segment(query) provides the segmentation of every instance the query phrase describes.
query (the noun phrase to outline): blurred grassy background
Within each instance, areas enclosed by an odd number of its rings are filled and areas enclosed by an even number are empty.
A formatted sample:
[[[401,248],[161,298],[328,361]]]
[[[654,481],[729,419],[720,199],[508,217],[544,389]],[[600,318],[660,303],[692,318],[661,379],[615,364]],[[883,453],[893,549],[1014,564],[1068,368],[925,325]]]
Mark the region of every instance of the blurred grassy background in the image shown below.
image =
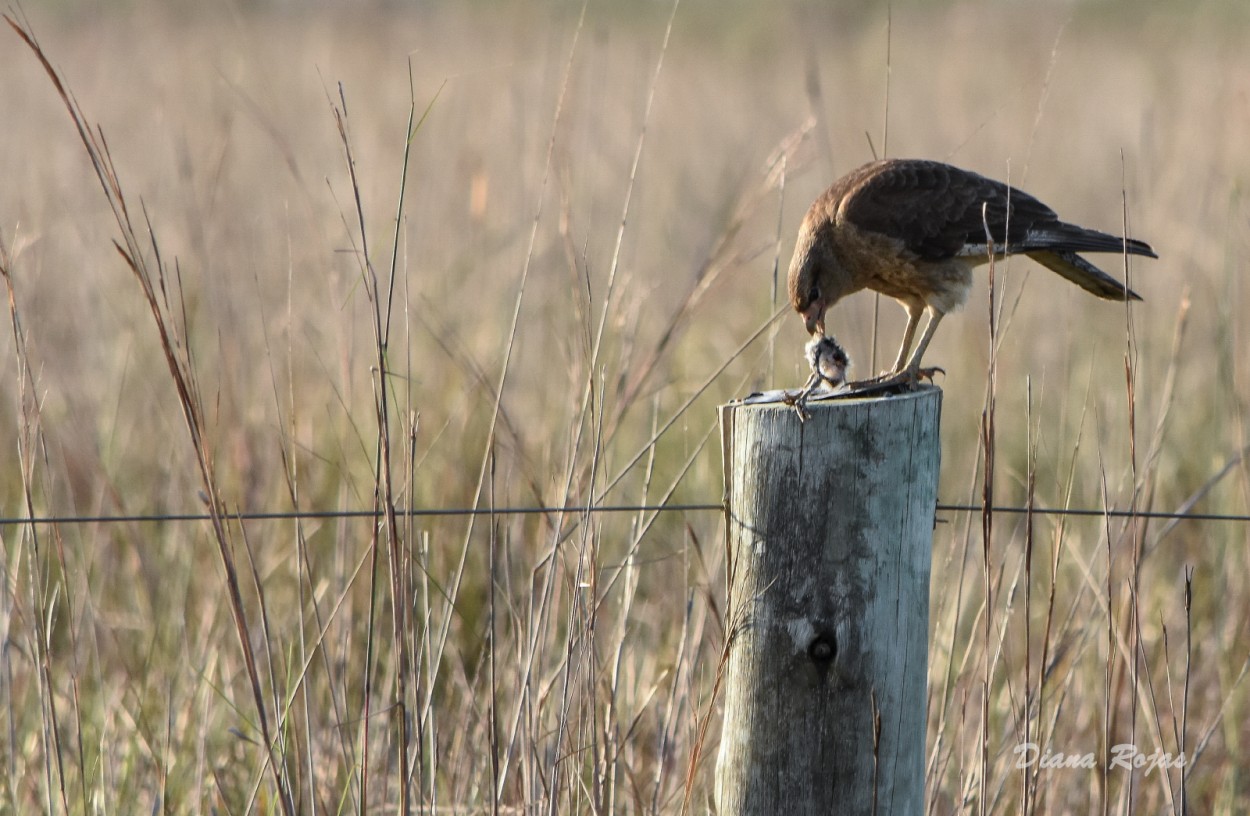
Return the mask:
[[[1131,336],[1124,312],[1021,260],[998,266],[1004,317],[998,361],[996,493],[1001,503],[1023,503],[1033,435],[1038,504],[1173,510],[1206,485],[1198,511],[1250,511],[1246,418],[1250,395],[1242,272],[1250,231],[1244,134],[1250,119],[1250,14],[1241,3],[894,3],[819,4],[683,1],[654,86],[670,6],[654,2],[589,5],[546,3],[163,4],[35,3],[25,10],[45,49],[106,137],[132,206],[142,199],[165,258],[178,260],[190,344],[208,409],[216,472],[231,510],[369,508],[375,489],[375,355],[352,192],[331,110],[343,88],[373,264],[388,266],[410,101],[431,111],[415,135],[402,223],[390,364],[397,430],[416,417],[414,442],[397,477],[404,495],[423,508],[472,504],[522,270],[530,268],[492,456],[496,505],[656,501],[720,501],[714,406],[753,389],[802,383],[801,323],[789,315],[727,368],[651,447],[648,441],[772,313],[772,270],[784,274],[801,214],[830,180],[879,154],[937,158],[1017,183],[1080,224],[1147,239],[1162,260],[1134,263]],[[405,529],[406,568],[424,590],[410,637],[422,683],[403,691],[379,681],[374,709],[420,711],[421,801],[485,812],[494,786],[510,807],[553,797],[563,811],[678,812],[702,717],[716,721],[713,683],[721,646],[721,518],[709,512],[576,518],[422,519]],[[979,519],[955,513],[935,531],[930,786],[935,813],[961,812],[983,794],[995,812],[1018,812],[1021,773],[1010,766],[1027,716],[1024,674],[1048,676],[1040,718],[1054,750],[1104,753],[1116,741],[1175,751],[1184,663],[1183,567],[1194,568],[1193,653],[1187,748],[1212,729],[1189,783],[1197,810],[1234,813],[1250,807],[1244,722],[1250,613],[1245,523],[1144,524],[1038,519],[1032,609],[1021,599],[1022,518],[997,519],[991,615],[1003,642],[982,643]],[[5,809],[237,811],[277,808],[256,736],[217,558],[203,524],[0,526],[7,568],[4,593]],[[38,514],[200,512],[195,461],[145,303],[110,243],[116,231],[84,153],[40,65],[7,27],[0,34],[0,227],[27,352],[0,354],[0,503],[7,518],[23,515],[25,461]],[[358,809],[364,645],[386,626],[369,616],[370,523],[255,522],[236,528],[238,555],[255,566],[247,604],[268,622],[251,633],[285,729],[283,755],[303,809]],[[989,344],[985,286],[944,325],[925,359],[946,368],[942,502],[976,500]],[[1180,775],[1041,771],[1037,812],[1157,811],[1176,802]],[[862,376],[872,374],[872,294],[840,304],[829,320]],[[378,718],[368,807],[395,801],[395,729]],[[1135,692],[1105,632],[1131,632],[1131,597],[1139,604],[1143,678]],[[991,779],[978,781],[980,665],[992,661]],[[903,313],[882,302],[879,368],[893,357]],[[693,777],[692,807],[706,808],[716,727]],[[1135,365],[1136,467],[1131,454],[1125,356]],[[396,657],[384,637],[370,655],[379,678],[391,678]],[[51,626],[46,670],[33,641],[38,618]],[[605,301],[627,194],[630,198],[610,300]],[[1044,623],[1054,553],[1055,624]],[[592,340],[606,304],[606,339],[596,360]],[[1188,324],[1175,354],[1180,302],[1189,298]],[[646,455],[605,495],[602,489],[641,451]],[[1040,665],[1043,630],[1060,658]],[[629,172],[644,125],[645,139],[633,188]],[[451,628],[444,650],[429,641],[443,624]]]

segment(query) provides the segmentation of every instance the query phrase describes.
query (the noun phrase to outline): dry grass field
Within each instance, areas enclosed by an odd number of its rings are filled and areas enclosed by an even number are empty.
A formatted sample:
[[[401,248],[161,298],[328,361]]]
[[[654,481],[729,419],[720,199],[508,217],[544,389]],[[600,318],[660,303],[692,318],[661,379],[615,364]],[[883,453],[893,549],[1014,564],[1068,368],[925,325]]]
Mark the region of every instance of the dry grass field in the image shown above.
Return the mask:
[[[709,813],[718,731],[717,673],[725,640],[723,515],[714,509],[584,512],[590,507],[718,504],[722,479],[715,406],[754,389],[802,383],[802,322],[788,314],[766,328],[802,212],[831,179],[879,154],[937,158],[1021,185],[1077,223],[1147,239],[1162,258],[1129,267],[1142,304],[1103,303],[1024,259],[998,265],[992,489],[999,505],[1239,514],[1250,513],[1250,287],[1242,279],[1250,248],[1250,17],[1239,2],[895,3],[716,3],[660,3],[332,3],[64,2],[18,8],[80,109],[117,182],[107,192],[50,76],[9,24],[0,28],[0,251],[7,306],[0,350],[0,636],[0,811],[18,813]],[[1250,522],[995,513],[988,543],[979,511],[944,510],[935,529],[928,750],[930,813],[1244,813],[1250,810]],[[942,504],[978,505],[985,480],[981,429],[991,384],[988,276],[963,312],[946,320],[925,360],[944,367]],[[833,309],[829,323],[864,377],[891,360],[904,314],[882,301],[874,366],[874,297],[866,292]],[[1096,769],[1016,768],[1022,742],[1096,758]],[[1186,756],[1185,770],[1109,766],[1115,744]],[[521,514],[372,516],[385,505],[403,508],[582,507]]]

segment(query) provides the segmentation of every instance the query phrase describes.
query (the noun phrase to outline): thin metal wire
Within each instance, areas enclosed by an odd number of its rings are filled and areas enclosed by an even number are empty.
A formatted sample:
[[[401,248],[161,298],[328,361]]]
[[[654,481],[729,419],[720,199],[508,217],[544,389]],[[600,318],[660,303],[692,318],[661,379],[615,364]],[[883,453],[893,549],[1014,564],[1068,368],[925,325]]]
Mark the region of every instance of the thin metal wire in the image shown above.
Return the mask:
[[[441,516],[570,514],[632,512],[676,512],[722,510],[722,504],[670,504],[656,505],[544,506],[487,508],[427,508],[395,509],[398,517],[436,517]],[[194,522],[211,520],[211,515],[205,513],[57,516],[45,516],[29,518],[0,517],[0,527],[24,524],[90,524],[176,522]],[[344,518],[380,518],[386,514],[384,510],[363,509],[359,510],[311,510],[228,512],[222,515],[230,519],[246,521],[339,519]]]
[[[1238,522],[1250,522],[1250,515],[1202,513],[1174,513],[1163,511],[1151,511],[1085,508],[1053,508],[1014,506],[994,506],[991,512],[1023,514],[1030,512],[1036,515],[1156,519],[1177,520]],[[982,512],[982,506],[970,504],[937,504],[937,512]]]
[[[449,517],[479,515],[528,515],[651,512],[699,512],[724,511],[723,503],[703,503],[677,504],[535,506],[488,508],[422,508],[396,509],[396,515],[403,517]],[[0,517],[0,527],[34,524],[57,524],[61,525],[174,522],[201,522],[211,520],[211,515],[205,513],[39,516],[31,518]],[[1087,517],[1133,518],[1186,521],[1250,522],[1250,515],[1205,513],[1179,513],[1110,509],[1033,507],[1030,512],[1036,515]],[[364,510],[310,510],[237,512],[224,514],[227,518],[244,521],[305,520],[356,518],[381,518],[385,511],[368,509]],[[939,504],[935,505],[938,513],[982,512],[983,507],[973,504]],[[994,506],[991,512],[1021,514],[1029,512],[1030,508],[1020,506]]]

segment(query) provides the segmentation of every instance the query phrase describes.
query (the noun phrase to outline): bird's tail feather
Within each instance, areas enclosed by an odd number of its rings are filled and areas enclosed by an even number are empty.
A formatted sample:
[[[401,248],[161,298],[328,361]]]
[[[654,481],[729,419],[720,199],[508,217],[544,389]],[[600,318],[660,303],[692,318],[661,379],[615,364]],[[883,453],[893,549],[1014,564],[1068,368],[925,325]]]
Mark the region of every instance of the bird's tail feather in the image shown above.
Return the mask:
[[[1134,239],[1121,237],[1060,222],[1052,225],[1029,230],[1024,240],[1018,244],[1018,251],[1046,250],[1076,252],[1091,252],[1124,253],[1156,258],[1156,254],[1150,246],[1144,242]]]
[[[1101,298],[1113,300],[1141,300],[1141,297],[1114,278],[1079,256],[1074,251],[1033,251],[1027,253],[1029,257],[1086,290]]]

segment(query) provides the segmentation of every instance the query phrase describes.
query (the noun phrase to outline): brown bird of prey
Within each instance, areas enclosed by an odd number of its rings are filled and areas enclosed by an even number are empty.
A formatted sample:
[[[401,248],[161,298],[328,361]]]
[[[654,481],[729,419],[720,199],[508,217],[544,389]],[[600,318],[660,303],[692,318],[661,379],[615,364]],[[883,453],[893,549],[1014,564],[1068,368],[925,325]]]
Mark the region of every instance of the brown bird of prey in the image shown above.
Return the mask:
[[[920,369],[921,360],[943,316],[964,304],[971,287],[973,267],[1007,255],[1023,254],[1101,298],[1115,300],[1140,300],[1140,296],[1078,255],[1082,252],[1121,253],[1157,257],[1148,244],[1062,222],[1052,209],[1028,194],[991,179],[942,163],[923,160],[891,159],[868,163],[839,179],[811,205],[800,229],[788,276],[789,299],[814,338],[825,336],[825,311],[847,295],[868,288],[898,300],[909,316],[893,371],[879,382],[913,382],[933,372]],[[923,312],[930,316],[913,352],[909,353]],[[823,378],[814,364],[813,377]]]

